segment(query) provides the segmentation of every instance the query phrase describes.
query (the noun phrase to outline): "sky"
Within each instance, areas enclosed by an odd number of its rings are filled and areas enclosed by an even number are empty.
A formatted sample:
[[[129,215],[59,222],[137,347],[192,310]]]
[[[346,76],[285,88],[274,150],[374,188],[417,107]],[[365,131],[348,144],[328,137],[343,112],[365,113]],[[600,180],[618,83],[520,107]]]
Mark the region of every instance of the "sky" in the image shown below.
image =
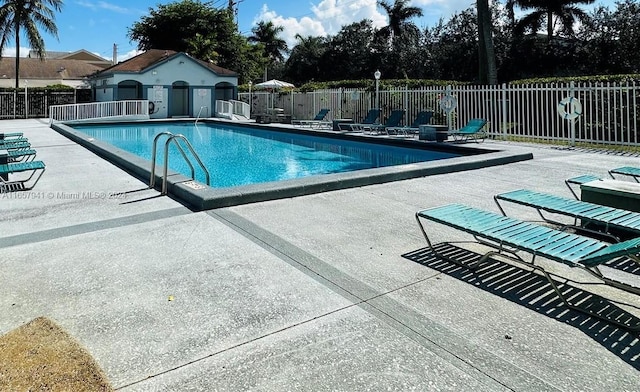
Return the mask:
[[[117,60],[122,61],[137,54],[137,42],[131,42],[127,36],[129,28],[144,16],[149,14],[149,9],[157,9],[158,4],[169,4],[177,0],[107,0],[63,0],[64,4],[61,12],[56,14],[55,22],[58,28],[58,38],[42,33],[46,49],[52,51],[73,52],[83,49],[108,59],[113,59],[114,44],[117,48]],[[231,0],[237,3],[237,22],[241,33],[246,36],[251,35],[251,30],[260,20],[271,21],[276,25],[283,26],[284,30],[281,36],[291,48],[295,43],[295,35],[308,36],[320,36],[335,35],[343,26],[366,18],[371,19],[376,27],[386,26],[387,19],[385,11],[377,5],[376,0]],[[412,20],[420,28],[433,27],[441,17],[446,21],[454,14],[475,5],[475,0],[413,0],[408,4],[421,8],[425,16]],[[615,0],[596,0],[595,5],[583,8],[588,10],[597,5],[607,6],[613,10],[615,6]],[[229,0],[211,0],[210,4],[217,8],[226,8],[229,4]],[[8,44],[2,56],[15,56],[15,45]],[[21,46],[21,56],[26,56],[30,48]],[[27,42],[21,38],[21,43]],[[393,0],[386,0],[392,4]]]

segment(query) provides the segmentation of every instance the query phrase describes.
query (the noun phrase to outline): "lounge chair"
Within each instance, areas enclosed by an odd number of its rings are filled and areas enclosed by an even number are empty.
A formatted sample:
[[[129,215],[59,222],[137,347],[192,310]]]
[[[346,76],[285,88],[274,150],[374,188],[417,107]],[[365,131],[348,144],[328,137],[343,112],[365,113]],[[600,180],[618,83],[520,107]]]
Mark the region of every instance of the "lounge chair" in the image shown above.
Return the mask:
[[[17,132],[19,133],[0,133],[0,140],[10,139],[21,138],[23,137],[23,133],[21,132]]]
[[[499,194],[493,197],[502,214],[507,216],[499,201],[510,202],[530,207],[535,208],[542,219],[547,222],[563,227],[572,227],[580,231],[601,233],[609,236],[617,241],[620,233],[627,235],[640,236],[640,213],[615,208],[534,191],[523,189]],[[542,211],[574,218],[574,223],[570,225],[555,221],[544,215]],[[579,219],[581,226],[577,225]]]
[[[565,180],[565,183],[573,195],[577,200],[581,200],[580,199],[575,191],[573,190],[572,185],[581,185],[588,182],[599,180],[601,179],[600,177],[593,175],[589,174],[587,175],[583,175],[570,178]]]
[[[640,182],[640,167],[631,167],[625,166],[627,167],[622,167],[609,170],[609,172],[610,176],[614,179],[616,179],[613,174],[617,174],[621,175],[630,176],[637,182]]]
[[[401,127],[390,127],[386,128],[387,132],[393,132],[397,135],[401,135],[408,136],[419,132],[420,125],[425,125],[429,123],[433,115],[433,111],[422,111],[417,114],[415,119],[409,126]]]
[[[18,137],[8,138],[7,139],[1,138],[0,141],[0,148],[2,148],[2,146],[6,144],[17,143],[21,142],[28,143],[28,139],[22,136]]]
[[[332,123],[325,120],[326,115],[329,113],[330,109],[321,109],[313,119],[309,120],[296,120],[292,121],[293,126],[294,125],[306,126],[311,127],[327,127]]]
[[[581,307],[569,301],[551,277],[553,273],[546,270],[544,266],[535,264],[536,256],[542,257],[584,270],[601,281],[595,284],[605,284],[640,296],[640,288],[605,276],[600,271],[598,267],[611,260],[625,256],[640,264],[640,237],[622,242],[611,244],[575,234],[560,231],[547,227],[459,204],[452,204],[415,212],[415,217],[422,233],[433,253],[439,257],[468,268],[476,268],[493,255],[501,256],[536,269],[544,275],[560,299],[568,307],[634,331],[640,330],[640,324],[630,325],[607,317],[603,314],[585,307]],[[448,226],[473,235],[478,242],[493,248],[473,264],[465,263],[455,258],[443,255],[434,248],[424,228],[422,220],[427,220]],[[519,250],[533,255],[529,263],[517,254]],[[582,284],[594,284],[594,282],[576,282]]]
[[[31,147],[30,143],[28,141],[24,140],[19,140],[21,141],[17,141],[13,142],[7,141],[3,143],[0,143],[0,150],[21,150],[30,149]]]
[[[363,125],[362,128],[363,133],[378,134],[384,132],[388,134],[387,129],[397,127],[400,125],[404,118],[405,110],[393,110],[390,115],[387,119],[383,124],[379,124]]]
[[[339,130],[345,131],[362,132],[364,126],[371,126],[372,124],[376,124],[382,110],[375,108],[377,109],[370,109],[367,114],[361,122],[357,123],[345,123],[339,124]]]
[[[465,142],[471,140],[473,140],[477,142],[482,141],[486,138],[486,133],[483,129],[487,123],[487,119],[471,119],[465,126],[457,130],[453,130],[449,131],[448,135],[453,137],[455,142]]]
[[[0,164],[3,164],[15,162],[28,162],[34,160],[36,155],[36,151],[32,149],[17,149],[13,150],[8,150],[4,152],[0,152]]]
[[[0,164],[0,193],[8,192],[29,190],[33,188],[41,177],[45,170],[45,164],[41,161],[33,161],[29,162],[22,162],[16,163]],[[9,174],[21,173],[24,172],[32,172],[27,178],[25,178],[14,180],[8,180],[6,179]],[[39,172],[39,174],[31,184],[28,184],[37,172]]]

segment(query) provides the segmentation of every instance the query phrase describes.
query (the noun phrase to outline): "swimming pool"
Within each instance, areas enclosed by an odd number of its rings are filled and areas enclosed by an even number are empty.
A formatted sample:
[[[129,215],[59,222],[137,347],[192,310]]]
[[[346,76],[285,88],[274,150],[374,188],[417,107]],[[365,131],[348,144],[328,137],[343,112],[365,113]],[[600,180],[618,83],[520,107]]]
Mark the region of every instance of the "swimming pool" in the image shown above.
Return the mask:
[[[135,124],[112,124],[73,127],[93,138],[106,142],[145,159],[151,160],[153,138],[163,131],[184,135],[190,142],[210,173],[210,187],[222,188],[285,180],[324,174],[336,173],[429,161],[456,157],[462,155],[457,153],[366,143],[359,141],[335,139],[297,133],[290,133],[206,123],[195,125],[191,121],[168,124],[157,123]],[[175,145],[170,144],[169,167],[186,176],[191,176],[191,170]],[[164,138],[159,139],[155,162],[160,163],[164,161]],[[196,181],[205,182],[204,172],[196,171]]]
[[[180,173],[183,162],[182,157],[170,157],[170,164],[176,170],[167,177],[169,195],[195,210],[202,210],[305,195],[343,189],[498,165],[532,159],[532,153],[511,153],[490,148],[473,146],[346,134],[306,129],[233,123],[213,120],[200,121],[197,128],[191,123],[166,120],[129,123],[106,123],[69,126],[61,123],[50,124],[53,129],[146,182],[150,180],[150,161],[152,141],[157,132],[167,131],[185,134],[193,144],[199,155],[210,155],[212,187],[205,186]],[[250,154],[239,158],[239,150],[262,152],[263,159],[259,160]],[[161,170],[156,169],[156,184],[161,184]],[[162,152],[165,139],[161,139],[157,149]],[[202,173],[197,173],[197,180],[202,179]],[[222,170],[223,164],[231,164]],[[264,177],[269,174],[275,177]]]

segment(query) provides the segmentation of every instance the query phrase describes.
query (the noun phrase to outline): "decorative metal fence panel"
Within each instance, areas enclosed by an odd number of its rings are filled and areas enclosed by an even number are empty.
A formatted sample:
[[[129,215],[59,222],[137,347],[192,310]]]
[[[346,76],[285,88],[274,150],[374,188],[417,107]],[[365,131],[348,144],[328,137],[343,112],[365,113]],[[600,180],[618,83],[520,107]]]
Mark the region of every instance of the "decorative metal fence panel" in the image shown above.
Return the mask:
[[[29,90],[28,88],[27,92],[22,91],[14,92],[0,92],[0,119],[33,118],[45,118],[49,117],[49,110],[50,106],[55,105],[72,104],[82,102],[89,102],[91,99],[91,90],[81,89],[63,92],[55,91]]]
[[[419,111],[430,110],[434,112],[432,123],[446,125],[453,129],[461,127],[472,118],[486,118],[489,123],[487,131],[494,138],[520,138],[569,143],[582,142],[613,145],[640,145],[640,88],[635,82],[621,83],[585,83],[473,86],[424,87],[419,89],[397,88],[381,90],[377,93],[371,89],[333,89],[308,92],[271,92],[257,91],[239,94],[239,99],[250,104],[252,114],[260,113],[271,107],[279,107],[295,119],[311,119],[322,108],[330,109],[327,119],[348,118],[361,120],[369,109],[375,106],[377,100],[382,111],[380,122],[384,121],[394,109],[406,109],[405,124],[411,123]],[[563,118],[558,113],[559,102],[571,96],[581,102],[582,110],[575,120]],[[454,97],[457,105],[449,115],[440,108],[440,99],[447,95]]]

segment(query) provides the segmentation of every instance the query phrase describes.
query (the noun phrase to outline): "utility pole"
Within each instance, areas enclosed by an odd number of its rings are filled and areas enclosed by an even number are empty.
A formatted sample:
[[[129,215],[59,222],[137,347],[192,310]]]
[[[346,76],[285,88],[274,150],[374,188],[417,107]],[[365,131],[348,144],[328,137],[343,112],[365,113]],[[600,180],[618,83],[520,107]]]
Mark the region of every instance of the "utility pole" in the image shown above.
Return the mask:
[[[236,24],[238,24],[238,7],[239,3],[243,2],[245,0],[229,0],[228,6],[228,10],[235,15],[236,20]]]

